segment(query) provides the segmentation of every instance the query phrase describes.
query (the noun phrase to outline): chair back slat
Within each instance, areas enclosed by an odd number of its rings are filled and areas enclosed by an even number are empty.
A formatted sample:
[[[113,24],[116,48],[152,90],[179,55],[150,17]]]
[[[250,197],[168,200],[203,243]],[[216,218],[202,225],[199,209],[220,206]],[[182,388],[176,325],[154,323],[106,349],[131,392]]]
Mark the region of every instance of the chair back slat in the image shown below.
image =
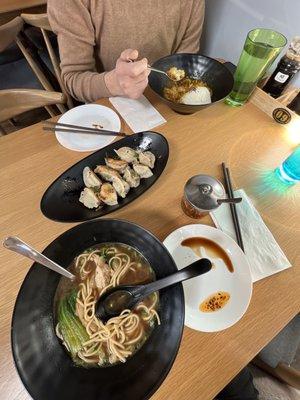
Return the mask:
[[[23,21],[32,26],[40,28],[42,32],[43,36],[47,49],[55,74],[59,84],[62,91],[65,95],[67,100],[67,105],[69,109],[73,108],[74,106],[72,98],[67,91],[64,83],[61,78],[61,71],[59,61],[56,55],[48,35],[48,31],[52,31],[48,18],[47,14],[26,14],[22,13],[21,17]]]
[[[24,23],[22,19],[23,18],[17,17],[5,24],[0,26],[0,52],[4,51],[9,45],[13,43],[19,33],[23,27]]]
[[[42,90],[28,89],[9,89],[7,90],[0,90],[0,122],[2,122],[12,118],[22,113],[36,108],[43,107],[56,104],[61,104],[65,103],[66,99],[65,95],[63,93],[46,91]]]
[[[29,14],[23,13],[22,12],[21,17],[25,23],[32,26],[44,29],[45,30],[52,31],[48,18],[48,17],[46,13],[40,14]]]

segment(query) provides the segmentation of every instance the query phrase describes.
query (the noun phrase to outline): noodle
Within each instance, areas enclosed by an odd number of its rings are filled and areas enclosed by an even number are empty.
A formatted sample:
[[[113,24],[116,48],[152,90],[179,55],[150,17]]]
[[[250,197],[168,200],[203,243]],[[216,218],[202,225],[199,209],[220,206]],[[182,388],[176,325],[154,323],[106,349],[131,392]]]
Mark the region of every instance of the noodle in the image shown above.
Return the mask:
[[[131,356],[146,340],[153,325],[152,321],[156,321],[160,325],[160,319],[156,309],[158,302],[157,292],[151,296],[151,300],[144,301],[138,304],[134,310],[123,310],[120,315],[109,319],[105,325],[95,314],[95,308],[98,298],[109,289],[119,285],[142,269],[142,264],[136,261],[128,254],[119,249],[121,245],[116,245],[105,249],[106,256],[110,257],[107,263],[110,270],[110,279],[107,285],[100,290],[94,285],[96,269],[103,264],[102,249],[95,249],[90,252],[86,251],[79,255],[75,261],[75,272],[80,279],[76,301],[76,313],[85,329],[89,339],[83,343],[82,348],[78,351],[77,356],[85,363],[89,365],[97,364],[100,366],[106,364],[112,364],[118,362],[125,362],[127,357]],[[56,329],[56,334],[63,342],[63,344],[67,346],[57,324]]]

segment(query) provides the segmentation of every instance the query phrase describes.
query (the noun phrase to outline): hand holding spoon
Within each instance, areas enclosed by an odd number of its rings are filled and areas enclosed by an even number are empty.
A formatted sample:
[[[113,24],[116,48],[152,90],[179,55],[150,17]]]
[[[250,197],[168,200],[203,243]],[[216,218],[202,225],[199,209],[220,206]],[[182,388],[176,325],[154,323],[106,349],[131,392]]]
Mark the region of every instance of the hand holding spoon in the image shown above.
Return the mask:
[[[153,72],[159,73],[166,76],[169,79],[174,82],[178,82],[180,81],[185,77],[185,73],[181,76],[178,78],[175,77],[175,75],[169,74],[169,73],[162,70],[160,70],[149,65],[146,67]],[[128,62],[134,62],[134,60],[128,59]],[[180,71],[184,71],[182,70],[177,70]]]
[[[124,285],[113,288],[109,290],[100,297],[96,305],[96,315],[103,321],[105,321],[112,317],[120,314],[125,309],[131,309],[146,297],[152,293],[185,280],[198,276],[207,272],[212,268],[212,263],[207,259],[203,258],[193,263],[179,271],[166,277],[144,285]]]
[[[169,72],[165,72],[165,71],[154,68],[148,65],[148,69],[154,72],[162,74],[166,76],[167,76],[167,78],[174,82],[178,82],[182,80],[185,76],[184,75],[181,79],[181,77],[178,79],[177,79],[170,74],[167,73]]]

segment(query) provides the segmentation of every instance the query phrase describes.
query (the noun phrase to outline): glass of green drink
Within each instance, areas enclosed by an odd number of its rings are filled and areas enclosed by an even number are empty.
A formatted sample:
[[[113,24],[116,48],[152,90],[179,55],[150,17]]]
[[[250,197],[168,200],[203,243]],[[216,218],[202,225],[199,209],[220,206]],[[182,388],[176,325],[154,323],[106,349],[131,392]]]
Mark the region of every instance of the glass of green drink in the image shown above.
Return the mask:
[[[264,75],[267,70],[279,54],[287,42],[286,38],[281,33],[268,29],[254,29],[249,32],[246,39],[242,53],[240,57],[234,77],[234,84],[233,89],[226,99],[225,102],[230,105],[235,106],[241,106],[246,102],[255,88],[258,82]]]

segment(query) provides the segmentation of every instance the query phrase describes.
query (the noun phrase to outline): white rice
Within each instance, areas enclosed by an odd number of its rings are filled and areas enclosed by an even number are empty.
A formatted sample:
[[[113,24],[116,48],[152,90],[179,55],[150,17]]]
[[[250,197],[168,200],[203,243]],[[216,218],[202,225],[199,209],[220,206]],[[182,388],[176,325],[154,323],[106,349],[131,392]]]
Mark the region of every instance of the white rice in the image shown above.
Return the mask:
[[[203,86],[204,87],[198,87],[184,94],[181,98],[180,102],[184,104],[191,105],[202,105],[211,103],[211,96],[210,92],[208,88]]]

